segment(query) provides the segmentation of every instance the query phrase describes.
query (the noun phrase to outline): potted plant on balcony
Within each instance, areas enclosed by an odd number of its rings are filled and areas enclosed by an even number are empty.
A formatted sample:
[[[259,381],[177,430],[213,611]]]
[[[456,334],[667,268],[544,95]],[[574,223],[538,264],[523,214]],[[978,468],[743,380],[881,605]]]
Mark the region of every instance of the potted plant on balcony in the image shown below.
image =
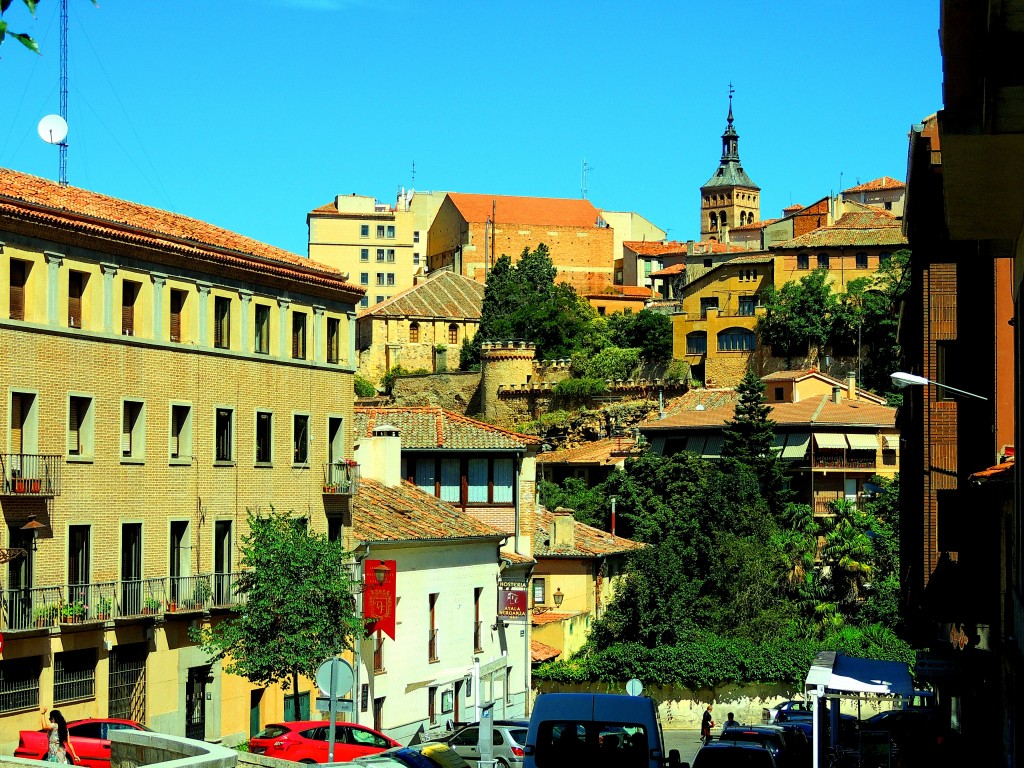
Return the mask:
[[[81,602],[69,602],[60,608],[60,622],[69,624],[80,622],[85,618],[88,606]]]
[[[143,613],[148,615],[157,613],[161,607],[161,601],[154,597],[146,597],[143,602]]]
[[[39,628],[47,627],[53,625],[60,609],[57,604],[44,604],[34,608],[33,613],[33,618],[35,626]]]
[[[205,579],[201,579],[197,580],[194,586],[192,599],[194,605],[197,609],[206,607],[212,595],[212,590],[209,582]]]
[[[112,601],[108,598],[102,597],[97,601],[96,614],[96,618],[99,620],[105,621],[110,618],[112,609]]]

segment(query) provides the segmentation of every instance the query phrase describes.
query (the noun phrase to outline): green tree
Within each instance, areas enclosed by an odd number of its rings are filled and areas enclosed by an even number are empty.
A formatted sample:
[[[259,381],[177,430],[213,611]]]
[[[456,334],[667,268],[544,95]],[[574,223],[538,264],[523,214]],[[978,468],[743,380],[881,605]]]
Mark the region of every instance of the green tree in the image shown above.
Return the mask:
[[[644,361],[650,364],[656,364],[670,361],[672,357],[673,342],[672,335],[672,322],[668,315],[645,309],[635,314],[615,313],[606,318],[610,343],[615,346],[625,348],[638,348]]]
[[[763,492],[773,511],[780,511],[787,495],[785,478],[780,459],[773,448],[775,437],[775,423],[770,418],[772,407],[765,402],[765,383],[749,369],[737,387],[738,398],[733,419],[728,422],[723,430],[724,438],[721,457],[736,460],[752,468],[757,475]]]
[[[756,328],[761,340],[771,346],[774,354],[778,356],[797,356],[805,354],[808,344],[823,346],[831,339],[831,324],[833,316],[838,308],[838,301],[828,281],[829,271],[820,267],[804,277],[798,282],[787,282],[779,290],[770,285],[762,291],[762,302],[766,309],[765,313],[758,321]]]
[[[38,54],[40,50],[35,40],[30,36],[24,33],[17,33],[9,30],[8,23],[3,18],[13,3],[13,0],[0,0],[0,45],[4,42],[6,36],[9,35],[30,50]],[[36,9],[42,0],[22,0],[22,2],[34,17],[36,14]],[[93,6],[98,6],[98,0],[92,0]]]
[[[297,692],[299,675],[313,677],[320,663],[353,646],[353,640],[364,631],[360,617],[356,616],[353,588],[346,569],[347,554],[340,543],[308,530],[305,520],[272,510],[264,517],[248,512],[250,533],[241,546],[241,572],[237,577],[238,615],[189,634],[213,660],[226,660],[226,671],[264,685],[290,680],[292,691]],[[299,700],[295,695],[295,719],[299,719]]]
[[[610,507],[606,497],[599,487],[592,487],[580,478],[568,477],[562,485],[544,480],[540,485],[540,496],[545,509],[553,510],[562,507],[573,510],[575,519],[582,523],[607,530],[609,525]]]

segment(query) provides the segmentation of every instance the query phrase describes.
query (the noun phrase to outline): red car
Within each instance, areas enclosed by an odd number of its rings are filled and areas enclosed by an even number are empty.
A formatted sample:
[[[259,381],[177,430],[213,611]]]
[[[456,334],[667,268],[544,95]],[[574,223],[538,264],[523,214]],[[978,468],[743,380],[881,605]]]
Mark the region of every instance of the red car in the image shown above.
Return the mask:
[[[87,718],[68,722],[69,739],[79,759],[77,764],[94,768],[110,768],[110,742],[108,736],[109,732],[115,730],[134,730],[149,731],[150,729],[134,721],[114,718]],[[43,760],[48,750],[49,732],[45,730],[33,731],[22,730],[19,734],[19,744],[14,753],[15,757]]]
[[[249,749],[251,753],[303,763],[326,763],[328,757],[329,721],[295,721],[269,724],[249,741]],[[361,756],[374,754],[393,747],[402,746],[398,742],[370,728],[350,723],[337,723],[335,728],[334,762],[346,762]]]

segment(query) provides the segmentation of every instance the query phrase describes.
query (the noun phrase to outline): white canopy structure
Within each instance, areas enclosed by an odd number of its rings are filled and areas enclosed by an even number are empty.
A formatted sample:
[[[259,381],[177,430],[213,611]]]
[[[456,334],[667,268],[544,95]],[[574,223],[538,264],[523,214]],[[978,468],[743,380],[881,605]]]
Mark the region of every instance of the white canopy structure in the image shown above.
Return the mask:
[[[813,703],[813,768],[819,768],[820,752],[820,699],[860,698],[866,696],[889,696],[909,699],[914,693],[909,667],[906,663],[851,657],[832,651],[822,651],[817,653],[808,673],[805,683],[805,692]],[[832,730],[833,738],[837,737],[839,722],[839,705],[832,708],[833,724]]]

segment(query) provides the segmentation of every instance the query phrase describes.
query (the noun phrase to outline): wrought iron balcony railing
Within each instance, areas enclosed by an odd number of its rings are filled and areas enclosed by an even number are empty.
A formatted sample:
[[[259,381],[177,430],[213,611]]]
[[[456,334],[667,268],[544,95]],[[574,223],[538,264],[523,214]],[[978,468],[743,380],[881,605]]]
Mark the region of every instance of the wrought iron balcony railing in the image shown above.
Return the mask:
[[[344,460],[324,465],[324,481],[323,494],[353,495],[358,492],[359,474],[359,466]]]
[[[61,470],[64,459],[62,455],[12,453],[0,455],[0,495],[48,497],[59,496],[61,492]]]
[[[167,577],[42,587],[11,588],[3,591],[0,609],[0,628],[5,632],[138,618],[176,613],[201,612],[216,608],[230,609],[242,602],[236,590],[238,573],[216,573],[177,577]]]

